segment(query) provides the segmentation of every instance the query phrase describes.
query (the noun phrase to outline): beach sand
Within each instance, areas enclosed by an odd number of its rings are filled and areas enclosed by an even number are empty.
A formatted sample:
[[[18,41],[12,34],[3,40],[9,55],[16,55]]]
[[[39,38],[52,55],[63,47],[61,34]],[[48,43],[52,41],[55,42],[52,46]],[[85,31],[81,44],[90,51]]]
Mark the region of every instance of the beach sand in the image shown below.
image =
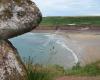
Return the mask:
[[[78,58],[81,65],[83,66],[87,64],[89,64],[93,62],[100,61],[100,32],[93,31],[89,31],[83,32],[80,31],[76,32],[78,31],[75,31],[71,32],[60,32],[61,35],[65,36],[65,37],[67,41],[69,37],[70,41],[70,44],[68,44],[70,47],[76,54]]]
[[[89,64],[93,62],[100,61],[100,32],[98,31],[78,31],[72,30],[74,31],[70,30],[66,31],[68,30],[63,31],[65,30],[36,30],[32,32],[37,32],[50,33],[59,35],[63,36],[66,40],[66,44],[69,48],[73,50],[77,56],[81,65],[83,66],[87,64]]]

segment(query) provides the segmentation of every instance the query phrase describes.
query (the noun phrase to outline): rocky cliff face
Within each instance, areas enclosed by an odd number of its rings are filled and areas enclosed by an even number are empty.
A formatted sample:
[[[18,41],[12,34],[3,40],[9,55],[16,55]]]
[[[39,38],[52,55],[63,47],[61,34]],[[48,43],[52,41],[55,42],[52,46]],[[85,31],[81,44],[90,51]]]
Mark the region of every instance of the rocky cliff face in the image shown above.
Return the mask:
[[[40,22],[42,18],[41,14],[39,10],[35,4],[36,3],[34,3],[29,0],[0,0],[0,80],[25,80],[26,75],[27,75],[25,67],[23,64],[17,51],[14,47],[7,39],[20,35],[34,29]]]

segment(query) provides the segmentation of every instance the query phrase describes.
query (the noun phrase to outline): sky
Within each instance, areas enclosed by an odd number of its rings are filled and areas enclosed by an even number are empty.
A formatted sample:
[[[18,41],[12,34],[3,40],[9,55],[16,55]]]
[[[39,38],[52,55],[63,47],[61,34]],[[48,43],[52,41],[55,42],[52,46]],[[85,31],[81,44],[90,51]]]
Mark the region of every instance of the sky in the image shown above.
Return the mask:
[[[36,4],[40,9],[42,13],[43,16],[99,16],[100,14],[100,0],[31,0],[36,3]]]

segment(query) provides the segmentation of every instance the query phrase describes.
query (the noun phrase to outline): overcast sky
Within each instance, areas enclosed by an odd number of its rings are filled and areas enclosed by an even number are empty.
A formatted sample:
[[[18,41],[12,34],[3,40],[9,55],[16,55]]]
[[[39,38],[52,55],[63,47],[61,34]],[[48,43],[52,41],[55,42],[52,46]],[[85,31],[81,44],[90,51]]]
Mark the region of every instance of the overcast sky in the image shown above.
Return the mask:
[[[84,15],[82,16],[88,15],[92,16],[90,15],[96,15],[96,16],[100,15],[100,0],[31,0],[35,2],[40,9],[44,17],[45,16],[79,16]]]

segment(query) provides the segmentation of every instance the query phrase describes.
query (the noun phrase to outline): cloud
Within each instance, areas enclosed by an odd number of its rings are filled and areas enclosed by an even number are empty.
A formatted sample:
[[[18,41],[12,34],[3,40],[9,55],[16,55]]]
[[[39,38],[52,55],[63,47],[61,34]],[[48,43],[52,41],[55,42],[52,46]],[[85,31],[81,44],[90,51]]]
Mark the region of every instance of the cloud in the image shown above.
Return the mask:
[[[95,15],[95,14],[99,15],[100,13],[100,4],[99,6],[100,1],[98,0],[31,0],[33,1],[38,5],[44,17],[45,16],[70,16],[85,15]]]

